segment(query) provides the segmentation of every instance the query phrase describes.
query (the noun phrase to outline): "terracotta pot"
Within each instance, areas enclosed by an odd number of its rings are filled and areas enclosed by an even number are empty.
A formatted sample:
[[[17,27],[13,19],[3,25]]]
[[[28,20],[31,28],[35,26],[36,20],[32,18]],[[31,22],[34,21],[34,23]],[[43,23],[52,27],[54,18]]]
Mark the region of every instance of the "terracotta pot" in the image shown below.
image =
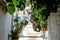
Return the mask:
[[[45,28],[40,28],[44,31],[47,31],[49,29]]]
[[[19,40],[19,37],[12,37],[11,40]]]

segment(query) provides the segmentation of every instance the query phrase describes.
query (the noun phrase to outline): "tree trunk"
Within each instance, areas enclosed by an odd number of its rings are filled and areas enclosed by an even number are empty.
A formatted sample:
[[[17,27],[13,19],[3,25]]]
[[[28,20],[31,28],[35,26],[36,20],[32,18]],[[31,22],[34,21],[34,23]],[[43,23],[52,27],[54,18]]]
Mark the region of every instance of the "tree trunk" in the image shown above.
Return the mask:
[[[48,19],[48,28],[49,36],[49,40],[60,40],[60,9],[56,12],[58,13],[50,13],[50,15]]]

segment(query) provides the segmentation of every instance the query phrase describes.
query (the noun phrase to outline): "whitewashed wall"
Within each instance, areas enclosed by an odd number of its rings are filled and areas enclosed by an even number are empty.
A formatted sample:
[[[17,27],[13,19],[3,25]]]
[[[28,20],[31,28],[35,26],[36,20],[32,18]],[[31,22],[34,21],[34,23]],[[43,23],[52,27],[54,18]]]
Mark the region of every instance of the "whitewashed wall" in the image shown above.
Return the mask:
[[[48,20],[48,28],[49,36],[49,40],[60,40],[60,9],[58,9],[57,13],[51,13]]]
[[[11,28],[11,18],[12,16],[7,13],[5,13],[5,12],[1,10],[1,7],[0,9],[0,40],[8,40],[8,34]]]

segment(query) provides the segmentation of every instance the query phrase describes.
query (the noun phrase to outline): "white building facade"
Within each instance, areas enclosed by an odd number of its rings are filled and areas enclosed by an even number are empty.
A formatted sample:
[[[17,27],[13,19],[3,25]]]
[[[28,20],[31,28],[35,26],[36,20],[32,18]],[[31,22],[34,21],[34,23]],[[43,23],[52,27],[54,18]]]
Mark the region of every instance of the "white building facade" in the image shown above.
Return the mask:
[[[1,8],[0,6],[0,40],[8,40],[8,35],[11,29],[11,20],[12,16],[9,14],[4,12]]]

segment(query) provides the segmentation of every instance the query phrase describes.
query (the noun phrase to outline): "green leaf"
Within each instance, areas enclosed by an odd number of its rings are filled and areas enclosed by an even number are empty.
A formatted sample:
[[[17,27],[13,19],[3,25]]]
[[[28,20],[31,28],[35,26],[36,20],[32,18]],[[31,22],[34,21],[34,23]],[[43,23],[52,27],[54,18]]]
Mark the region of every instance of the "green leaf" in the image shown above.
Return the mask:
[[[27,2],[26,5],[29,6],[32,4],[29,2]]]
[[[21,12],[23,9],[24,11],[24,7],[20,7]]]
[[[21,0],[12,0],[12,1],[14,5],[15,6],[19,5],[20,1]]]
[[[9,4],[8,6],[7,4],[7,9],[10,15],[12,15],[14,13],[15,9],[14,5],[13,4]]]

